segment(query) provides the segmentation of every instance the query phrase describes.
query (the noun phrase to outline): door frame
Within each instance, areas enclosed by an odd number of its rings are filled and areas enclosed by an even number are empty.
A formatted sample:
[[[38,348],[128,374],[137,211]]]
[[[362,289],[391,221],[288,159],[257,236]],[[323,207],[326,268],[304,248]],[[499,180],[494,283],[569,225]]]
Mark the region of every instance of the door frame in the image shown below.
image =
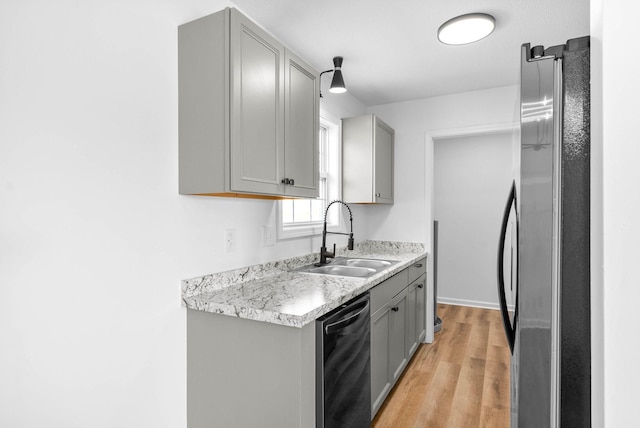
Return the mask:
[[[434,218],[434,144],[436,140],[441,140],[469,136],[481,136],[491,134],[511,133],[520,131],[520,122],[510,122],[488,125],[432,130],[425,131],[425,193],[426,231],[428,244],[427,251],[433,256],[433,230],[432,226]],[[427,282],[426,335],[425,342],[429,343],[433,342],[434,336],[434,292],[433,275],[427,275]],[[519,176],[519,144],[514,143],[512,149],[512,157],[514,169],[514,178]],[[428,272],[434,272],[433,257],[428,257]]]

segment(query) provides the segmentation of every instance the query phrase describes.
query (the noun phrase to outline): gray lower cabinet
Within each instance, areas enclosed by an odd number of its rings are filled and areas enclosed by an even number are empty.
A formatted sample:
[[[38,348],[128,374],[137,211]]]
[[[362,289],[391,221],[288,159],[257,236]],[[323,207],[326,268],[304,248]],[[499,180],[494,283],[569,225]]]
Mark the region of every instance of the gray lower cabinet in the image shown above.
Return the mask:
[[[416,351],[419,344],[425,339],[426,305],[426,258],[418,262],[383,282],[370,290],[372,310],[371,325],[371,364],[372,420]]]
[[[407,355],[405,351],[406,337],[406,292],[402,292],[375,313],[371,320],[371,368],[372,378],[371,382],[372,392],[372,418],[381,405],[395,382],[402,373],[407,363]]]
[[[371,388],[372,420],[391,388],[391,380],[389,374],[389,368],[390,330],[389,326],[390,308],[385,308],[385,310],[379,310],[371,320]]]
[[[407,318],[405,337],[406,337],[405,344],[405,352],[407,355],[411,355],[416,351],[418,344],[418,338],[417,334],[418,324],[417,320],[418,310],[417,304],[418,298],[418,291],[420,290],[414,282],[407,288],[406,303]]]
[[[407,290],[407,313],[406,342],[406,350],[408,355],[412,355],[417,349],[418,345],[424,341],[426,334],[426,295],[425,291],[426,283],[426,274],[423,274],[420,278],[411,283]]]
[[[314,197],[318,195],[319,169],[318,156],[319,102],[319,73],[312,68],[264,30],[232,7],[182,25],[178,29],[179,70],[179,193],[218,196],[256,195]]]
[[[389,322],[389,373],[391,377],[391,381],[394,382],[399,378],[407,363],[409,356],[406,351],[407,311],[407,295],[405,291],[390,303]]]
[[[187,309],[187,427],[194,428],[217,426],[226,427],[242,427],[289,428],[314,427],[316,423],[316,327],[314,322],[300,328],[290,327],[201,311]],[[371,361],[372,419],[413,356],[419,342],[424,341],[425,305],[425,260],[424,259],[370,289],[371,321]]]
[[[315,389],[316,376],[315,357],[315,322],[300,328],[291,327],[188,309],[187,314],[187,428],[235,427],[286,428],[304,428],[316,426]]]

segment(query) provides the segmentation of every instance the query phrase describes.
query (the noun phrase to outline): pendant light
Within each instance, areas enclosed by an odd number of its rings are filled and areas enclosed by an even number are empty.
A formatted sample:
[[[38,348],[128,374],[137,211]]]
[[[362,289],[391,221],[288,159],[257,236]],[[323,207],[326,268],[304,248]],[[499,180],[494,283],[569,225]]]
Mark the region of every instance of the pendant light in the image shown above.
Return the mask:
[[[341,69],[343,58],[344,57],[338,56],[333,58],[334,69],[324,71],[320,73],[320,77],[326,73],[333,72],[333,75],[329,91],[333,93],[343,93],[347,91],[342,74]],[[322,97],[322,93],[320,91],[320,97]]]

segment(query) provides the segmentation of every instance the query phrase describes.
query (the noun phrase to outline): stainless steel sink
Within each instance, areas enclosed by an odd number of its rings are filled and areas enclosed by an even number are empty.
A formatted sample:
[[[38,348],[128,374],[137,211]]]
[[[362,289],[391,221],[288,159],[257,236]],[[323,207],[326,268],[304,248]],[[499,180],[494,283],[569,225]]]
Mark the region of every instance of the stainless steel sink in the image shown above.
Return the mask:
[[[371,259],[345,258],[341,258],[336,260],[332,264],[358,267],[371,268],[379,270],[385,269],[393,264],[398,263],[394,261]]]
[[[323,274],[344,276],[361,277],[365,278],[370,276],[376,273],[375,269],[363,267],[346,266],[334,265],[326,265],[324,266],[316,267],[307,271],[310,273],[318,273]]]
[[[358,258],[339,257],[334,259],[328,264],[320,266],[313,264],[300,267],[293,270],[295,272],[353,277],[366,278],[371,276],[386,269],[394,264],[398,263],[398,261],[390,260],[385,260]]]

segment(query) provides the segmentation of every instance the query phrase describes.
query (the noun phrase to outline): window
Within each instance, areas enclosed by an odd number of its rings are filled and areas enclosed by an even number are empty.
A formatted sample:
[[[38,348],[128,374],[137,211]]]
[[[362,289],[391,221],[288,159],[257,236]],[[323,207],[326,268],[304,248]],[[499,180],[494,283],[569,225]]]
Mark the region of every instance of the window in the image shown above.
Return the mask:
[[[314,199],[296,199],[279,201],[278,230],[279,238],[289,238],[321,234],[324,220],[324,212],[328,203],[335,199],[339,199],[339,164],[340,160],[339,127],[336,120],[331,120],[320,117],[319,143],[319,197]],[[335,229],[339,222],[339,216],[332,211],[328,215],[328,228]]]

